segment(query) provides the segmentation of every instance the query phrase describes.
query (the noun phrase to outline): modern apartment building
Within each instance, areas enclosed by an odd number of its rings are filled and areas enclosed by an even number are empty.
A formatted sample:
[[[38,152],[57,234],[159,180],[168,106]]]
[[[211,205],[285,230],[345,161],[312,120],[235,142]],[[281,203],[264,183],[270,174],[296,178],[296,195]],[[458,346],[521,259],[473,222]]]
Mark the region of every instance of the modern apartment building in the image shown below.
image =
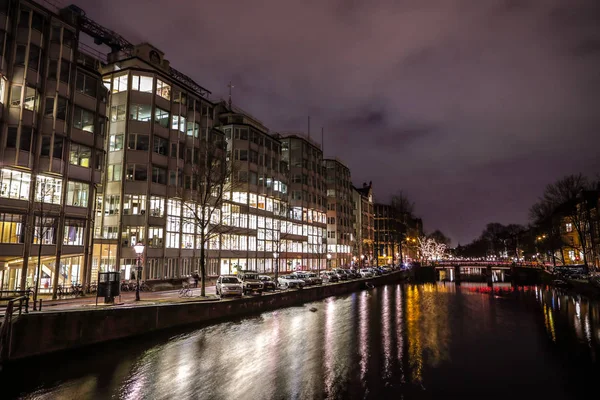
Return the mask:
[[[374,244],[375,237],[374,232],[375,227],[374,222],[374,208],[372,184],[370,181],[369,184],[364,183],[361,188],[354,187],[352,192],[353,198],[354,226],[354,230],[356,234],[356,241],[355,254],[357,261],[364,265],[374,265],[375,261]]]
[[[374,203],[374,223],[375,233],[374,244],[375,256],[379,265],[394,264],[400,261],[400,248],[401,244],[404,239],[405,229],[402,219],[392,205],[378,203]]]
[[[222,231],[220,243],[211,243],[209,258],[221,260],[218,273],[225,274],[234,273],[238,269],[249,269],[261,272],[274,272],[278,256],[289,251],[297,252],[302,248],[301,239],[295,241],[284,238],[286,233],[300,238],[302,229],[302,224],[286,220],[286,213],[288,209],[288,167],[286,162],[282,161],[282,146],[280,140],[270,134],[268,129],[256,118],[236,107],[229,109],[224,103],[217,109],[220,111],[218,117],[219,123],[226,136],[228,157],[233,166],[231,184],[224,196],[225,202],[222,207]],[[285,266],[280,264],[280,270],[285,270]]]
[[[3,289],[32,288],[38,275],[41,290],[83,282],[90,273],[91,239],[90,228],[93,222],[94,201],[97,186],[101,184],[105,158],[105,127],[108,96],[99,73],[100,62],[89,55],[78,41],[79,26],[69,21],[68,13],[59,15],[57,10],[50,11],[31,1],[0,1],[0,157],[0,285]]]
[[[327,251],[331,256],[331,267],[350,265],[352,260],[355,236],[353,224],[353,204],[351,176],[349,168],[340,161],[336,159],[325,159],[324,162],[326,177],[327,191]]]
[[[282,248],[284,266],[289,270],[306,269],[317,270],[326,268],[326,220],[327,204],[325,174],[323,163],[323,156],[320,145],[298,133],[281,135],[282,153],[282,158],[289,166],[289,209],[285,241],[286,247]]]

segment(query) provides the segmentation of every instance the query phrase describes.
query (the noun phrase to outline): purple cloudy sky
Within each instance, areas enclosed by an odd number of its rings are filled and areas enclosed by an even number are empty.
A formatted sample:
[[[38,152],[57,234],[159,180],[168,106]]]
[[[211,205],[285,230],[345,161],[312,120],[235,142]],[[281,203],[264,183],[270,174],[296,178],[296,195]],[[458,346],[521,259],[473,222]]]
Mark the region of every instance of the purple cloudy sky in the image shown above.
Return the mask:
[[[440,228],[456,242],[465,243],[477,237],[487,222],[527,223],[528,209],[548,183],[565,174],[583,172],[595,177],[599,168],[600,98],[600,2],[596,0],[304,0],[209,1],[189,0],[75,0],[88,16],[134,42],[148,41],[165,52],[172,65],[214,93],[211,99],[226,97],[228,80],[235,84],[233,102],[262,120],[272,131],[305,130],[310,114],[313,135],[320,140],[320,126],[325,126],[325,155],[338,157],[351,168],[355,186],[372,179],[377,201],[385,202],[399,189],[409,194],[428,231]]]

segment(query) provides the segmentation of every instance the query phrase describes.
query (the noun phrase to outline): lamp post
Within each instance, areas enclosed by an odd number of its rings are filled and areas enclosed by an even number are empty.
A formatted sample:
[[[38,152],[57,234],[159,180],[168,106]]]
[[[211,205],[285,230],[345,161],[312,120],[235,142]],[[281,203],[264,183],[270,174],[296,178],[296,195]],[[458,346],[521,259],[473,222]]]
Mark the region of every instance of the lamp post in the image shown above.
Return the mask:
[[[134,246],[134,250],[137,255],[137,262],[136,285],[136,294],[135,299],[136,301],[140,301],[140,277],[142,270],[141,260],[144,249],[144,245],[140,242],[139,242]]]
[[[331,260],[332,256],[329,252],[326,256],[327,258],[327,265],[328,269],[331,269]]]
[[[279,266],[278,261],[279,253],[277,252],[273,252],[273,256],[275,260],[275,280],[277,286],[278,278]]]
[[[361,261],[361,267],[364,267],[364,261],[365,257],[364,254],[362,254],[360,255]]]

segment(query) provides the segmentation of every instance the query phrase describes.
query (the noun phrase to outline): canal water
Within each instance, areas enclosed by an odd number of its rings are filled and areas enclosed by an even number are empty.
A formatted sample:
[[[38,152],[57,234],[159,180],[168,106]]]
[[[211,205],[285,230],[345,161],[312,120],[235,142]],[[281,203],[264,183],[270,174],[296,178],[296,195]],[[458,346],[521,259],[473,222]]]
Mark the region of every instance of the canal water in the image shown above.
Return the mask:
[[[539,286],[513,288],[506,284],[496,284],[492,290],[484,284],[464,283],[460,286],[442,282],[433,284],[399,284],[386,286],[223,323],[117,342],[64,354],[58,354],[13,365],[0,374],[1,398],[48,399],[384,399],[474,398],[491,399],[537,398],[554,399],[597,398],[600,388],[600,304],[550,288]]]

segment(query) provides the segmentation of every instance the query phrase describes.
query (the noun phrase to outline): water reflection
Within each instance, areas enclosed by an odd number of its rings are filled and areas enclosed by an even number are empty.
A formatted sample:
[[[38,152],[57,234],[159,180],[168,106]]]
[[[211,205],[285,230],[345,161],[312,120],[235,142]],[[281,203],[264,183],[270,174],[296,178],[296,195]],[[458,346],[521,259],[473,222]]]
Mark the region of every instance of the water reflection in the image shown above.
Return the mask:
[[[305,305],[270,312],[257,316],[197,329],[183,334],[125,341],[105,346],[94,355],[74,354],[59,371],[49,363],[24,363],[0,377],[0,383],[10,397],[50,399],[59,398],[80,398],[165,399],[172,398],[233,399],[288,399],[418,398],[470,396],[474,393],[486,393],[486,398],[514,396],[515,387],[524,392],[531,388],[539,397],[566,398],[576,395],[594,380],[585,378],[599,373],[596,357],[600,344],[600,311],[598,303],[543,286],[518,287],[502,284],[490,288],[485,284],[440,282],[421,285],[391,285]],[[27,381],[17,379],[24,371],[32,378]]]

